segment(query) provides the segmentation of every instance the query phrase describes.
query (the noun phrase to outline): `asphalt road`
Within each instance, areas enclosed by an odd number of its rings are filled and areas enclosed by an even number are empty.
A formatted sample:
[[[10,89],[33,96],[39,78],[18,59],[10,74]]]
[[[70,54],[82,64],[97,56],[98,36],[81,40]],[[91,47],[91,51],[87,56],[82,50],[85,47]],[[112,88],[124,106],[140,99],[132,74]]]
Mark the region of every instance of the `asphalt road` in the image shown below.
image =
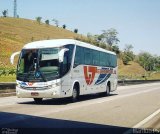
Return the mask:
[[[52,99],[44,100],[42,104],[35,104],[33,99],[23,98],[18,98],[14,96],[10,97],[4,97],[0,98],[0,122],[1,134],[5,131],[24,132],[28,133],[28,131],[38,131],[48,133],[52,131],[62,132],[63,127],[63,132],[72,131],[72,133],[87,130],[87,133],[92,132],[106,132],[108,131],[114,133],[136,133],[141,130],[136,130],[132,128],[143,128],[143,132],[144,130],[149,129],[148,131],[152,131],[160,133],[160,83],[153,83],[151,84],[145,84],[128,86],[124,86],[118,87],[117,91],[113,92],[110,96],[104,97],[97,95],[82,96],[79,101],[75,103],[70,103],[69,99]]]

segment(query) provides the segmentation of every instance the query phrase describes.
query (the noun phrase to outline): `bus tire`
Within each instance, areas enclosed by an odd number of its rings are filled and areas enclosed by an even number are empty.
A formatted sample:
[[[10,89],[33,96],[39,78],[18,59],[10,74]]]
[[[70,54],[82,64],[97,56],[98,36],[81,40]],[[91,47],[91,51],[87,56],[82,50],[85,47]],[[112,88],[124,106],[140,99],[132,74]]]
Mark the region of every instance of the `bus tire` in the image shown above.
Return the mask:
[[[78,101],[79,93],[79,92],[78,88],[75,84],[73,90],[71,100],[73,103]]]
[[[44,98],[34,98],[35,103],[39,104],[42,103],[42,99]]]

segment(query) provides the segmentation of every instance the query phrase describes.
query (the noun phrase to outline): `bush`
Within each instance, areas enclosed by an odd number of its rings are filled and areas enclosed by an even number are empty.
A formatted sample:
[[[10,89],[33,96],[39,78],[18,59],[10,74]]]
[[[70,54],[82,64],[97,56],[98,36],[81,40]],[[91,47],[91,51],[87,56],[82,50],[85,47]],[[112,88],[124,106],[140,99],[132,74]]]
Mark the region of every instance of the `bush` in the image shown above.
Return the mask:
[[[122,58],[123,64],[126,65],[130,62],[128,61],[132,61],[131,57],[127,55],[123,55]]]

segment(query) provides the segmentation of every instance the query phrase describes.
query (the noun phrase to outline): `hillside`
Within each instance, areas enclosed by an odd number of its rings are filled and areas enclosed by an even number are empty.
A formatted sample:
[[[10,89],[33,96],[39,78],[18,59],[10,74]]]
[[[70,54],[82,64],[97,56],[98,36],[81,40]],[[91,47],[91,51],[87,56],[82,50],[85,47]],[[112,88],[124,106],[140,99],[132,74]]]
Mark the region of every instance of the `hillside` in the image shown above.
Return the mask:
[[[23,45],[32,41],[47,39],[68,38],[74,38],[78,36],[79,35],[74,33],[74,32],[53,26],[49,26],[45,24],[39,24],[35,21],[31,20],[16,18],[18,19],[12,18],[0,18],[0,66],[4,65],[8,67],[9,66],[11,66],[9,62],[10,55],[14,52],[18,51],[19,50],[23,47]]]
[[[0,73],[5,68],[9,69],[17,67],[15,66],[17,65],[12,66],[9,60],[12,53],[21,50],[21,49],[24,45],[25,44],[34,41],[46,39],[71,38],[78,38],[76,37],[82,38],[80,37],[87,38],[83,36],[62,28],[56,27],[51,25],[49,26],[45,24],[39,24],[35,21],[31,20],[17,18],[2,18],[1,16],[0,21]],[[124,65],[122,61],[119,58],[118,63],[119,68],[118,70],[119,78],[121,79],[125,78],[132,79],[143,79],[142,77],[145,73],[145,71],[138,63],[134,62],[130,62],[129,65]],[[15,81],[15,75],[8,78],[8,77],[3,75],[1,76],[0,77],[0,81]],[[150,74],[151,75],[150,79],[156,79],[160,78],[160,74],[155,72]]]
[[[145,75],[145,71],[144,68],[143,68],[137,63],[133,61],[131,63],[130,61],[128,65],[124,65],[122,61],[122,60],[119,59],[118,61],[118,65],[119,71],[118,69],[119,78],[122,78],[123,80],[123,76],[126,80],[127,78],[130,79],[142,79],[142,75],[143,76]]]

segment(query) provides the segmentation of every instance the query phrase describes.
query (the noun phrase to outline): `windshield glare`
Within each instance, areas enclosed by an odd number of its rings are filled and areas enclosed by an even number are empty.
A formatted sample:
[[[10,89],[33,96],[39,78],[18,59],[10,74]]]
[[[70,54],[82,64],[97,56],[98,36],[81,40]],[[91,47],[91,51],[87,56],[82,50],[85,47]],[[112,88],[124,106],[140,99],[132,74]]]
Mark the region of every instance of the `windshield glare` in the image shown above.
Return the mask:
[[[45,73],[53,73],[58,74],[59,67],[59,63],[58,56],[59,49],[55,48],[47,48],[49,49],[45,48],[47,49],[41,49],[39,53],[40,57],[39,55],[39,70]]]
[[[47,48],[43,49],[36,49],[22,50],[19,61],[17,73],[22,74],[32,72],[39,71],[45,74],[54,73],[56,75],[58,74],[59,66],[58,55],[59,49],[57,48]]]

